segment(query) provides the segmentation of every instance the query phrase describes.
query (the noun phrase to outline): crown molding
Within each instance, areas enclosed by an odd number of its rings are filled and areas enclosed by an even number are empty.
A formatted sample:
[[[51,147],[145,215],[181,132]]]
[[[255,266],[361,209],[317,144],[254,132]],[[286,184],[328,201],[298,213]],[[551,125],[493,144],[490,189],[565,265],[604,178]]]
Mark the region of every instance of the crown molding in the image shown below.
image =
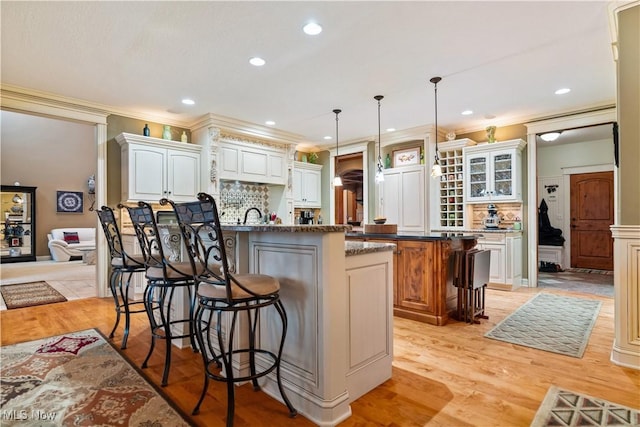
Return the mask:
[[[83,122],[106,124],[106,117],[111,113],[104,106],[94,105],[90,105],[80,100],[52,95],[46,93],[5,84],[0,84],[0,107],[7,110],[27,112],[44,116],[49,116]]]
[[[236,119],[211,113],[207,113],[189,125],[189,130],[194,131],[208,127],[214,127],[219,128],[222,132],[252,137],[272,141],[289,144],[297,144],[304,140],[303,136],[296,134]]]

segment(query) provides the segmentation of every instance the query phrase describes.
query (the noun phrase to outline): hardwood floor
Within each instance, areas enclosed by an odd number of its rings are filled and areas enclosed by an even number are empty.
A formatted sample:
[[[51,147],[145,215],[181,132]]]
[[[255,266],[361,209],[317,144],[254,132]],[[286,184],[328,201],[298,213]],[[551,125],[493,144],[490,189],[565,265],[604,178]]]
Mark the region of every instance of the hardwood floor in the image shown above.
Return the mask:
[[[640,408],[640,372],[612,364],[609,360],[614,335],[613,322],[613,299],[585,293],[579,296],[604,301],[583,359],[579,359],[514,345],[482,337],[487,331],[540,290],[520,289],[513,292],[489,290],[487,294],[487,313],[490,318],[475,325],[452,321],[442,328],[399,318],[394,319],[394,359],[393,378],[351,404],[353,415],[340,426],[524,426],[528,427],[550,384],[609,400],[629,407]],[[110,332],[115,317],[111,299],[90,298],[43,306],[0,312],[0,343],[4,345],[95,327],[105,334]],[[236,426],[305,426],[313,424],[302,416],[290,420],[285,406],[261,392],[254,392],[249,385],[239,387],[236,399]],[[161,390],[189,415],[199,395],[202,385],[200,356],[187,349],[180,350],[176,347],[168,386]],[[225,425],[226,392],[223,384],[212,383],[200,414],[191,418],[194,424],[202,426]],[[145,315],[136,315],[134,320],[127,350],[121,352],[139,366],[147,352],[149,343],[148,324]],[[155,384],[159,384],[162,372],[162,342],[143,373]],[[577,294],[548,289],[543,292],[577,296]],[[114,341],[119,344],[122,332],[121,328]]]

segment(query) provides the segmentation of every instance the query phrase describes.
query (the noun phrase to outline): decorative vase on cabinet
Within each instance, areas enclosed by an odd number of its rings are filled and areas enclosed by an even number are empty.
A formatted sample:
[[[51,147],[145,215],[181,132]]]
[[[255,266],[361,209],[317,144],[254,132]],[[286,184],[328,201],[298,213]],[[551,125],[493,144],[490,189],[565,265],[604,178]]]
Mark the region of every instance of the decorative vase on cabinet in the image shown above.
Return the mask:
[[[166,140],[171,140],[171,127],[168,125],[164,125],[163,130],[162,138]]]

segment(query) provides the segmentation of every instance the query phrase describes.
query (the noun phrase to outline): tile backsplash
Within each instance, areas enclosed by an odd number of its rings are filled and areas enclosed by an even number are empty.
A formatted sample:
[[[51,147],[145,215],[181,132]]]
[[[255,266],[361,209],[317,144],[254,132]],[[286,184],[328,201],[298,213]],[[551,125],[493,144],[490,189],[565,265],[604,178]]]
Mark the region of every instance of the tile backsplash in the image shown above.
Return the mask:
[[[220,196],[218,201],[218,207],[222,223],[236,223],[238,219],[243,222],[245,211],[250,208],[255,207],[259,209],[264,216],[269,210],[269,190],[268,186],[261,184],[254,184],[232,181],[221,181],[221,187]],[[257,213],[252,212],[249,217],[252,222],[258,222]]]
[[[500,218],[500,227],[512,227],[514,222],[518,219],[522,220],[523,214],[522,207],[522,203],[494,203],[498,210],[498,215]],[[483,221],[487,215],[488,217],[487,204],[476,204],[472,205],[471,214],[471,228],[484,228]]]

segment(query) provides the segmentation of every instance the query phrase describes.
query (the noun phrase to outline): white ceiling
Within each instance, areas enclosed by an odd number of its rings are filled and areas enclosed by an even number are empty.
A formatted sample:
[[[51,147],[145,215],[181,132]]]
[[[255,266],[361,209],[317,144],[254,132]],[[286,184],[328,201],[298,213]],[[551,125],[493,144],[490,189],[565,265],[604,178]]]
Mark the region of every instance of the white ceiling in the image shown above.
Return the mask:
[[[377,104],[372,96],[382,94],[381,127],[401,130],[434,123],[434,92],[430,77],[443,76],[438,88],[438,126],[458,133],[521,122],[526,120],[615,103],[615,71],[608,22],[607,1],[488,2],[484,1],[362,2],[358,1],[234,2],[17,2],[1,1],[1,83],[69,97],[169,121],[188,124],[209,112],[257,124],[273,119],[278,129],[300,135],[300,141],[319,146],[336,142],[323,140],[324,135],[336,136],[334,108],[340,108],[340,142],[377,136]],[[314,37],[302,33],[302,25],[311,20],[321,23],[325,31]],[[251,56],[262,56],[268,63],[259,69],[248,64]],[[553,95],[561,86],[573,89],[568,95]],[[180,104],[183,97],[195,99],[194,107]],[[475,111],[470,117],[460,115],[465,108]]]

